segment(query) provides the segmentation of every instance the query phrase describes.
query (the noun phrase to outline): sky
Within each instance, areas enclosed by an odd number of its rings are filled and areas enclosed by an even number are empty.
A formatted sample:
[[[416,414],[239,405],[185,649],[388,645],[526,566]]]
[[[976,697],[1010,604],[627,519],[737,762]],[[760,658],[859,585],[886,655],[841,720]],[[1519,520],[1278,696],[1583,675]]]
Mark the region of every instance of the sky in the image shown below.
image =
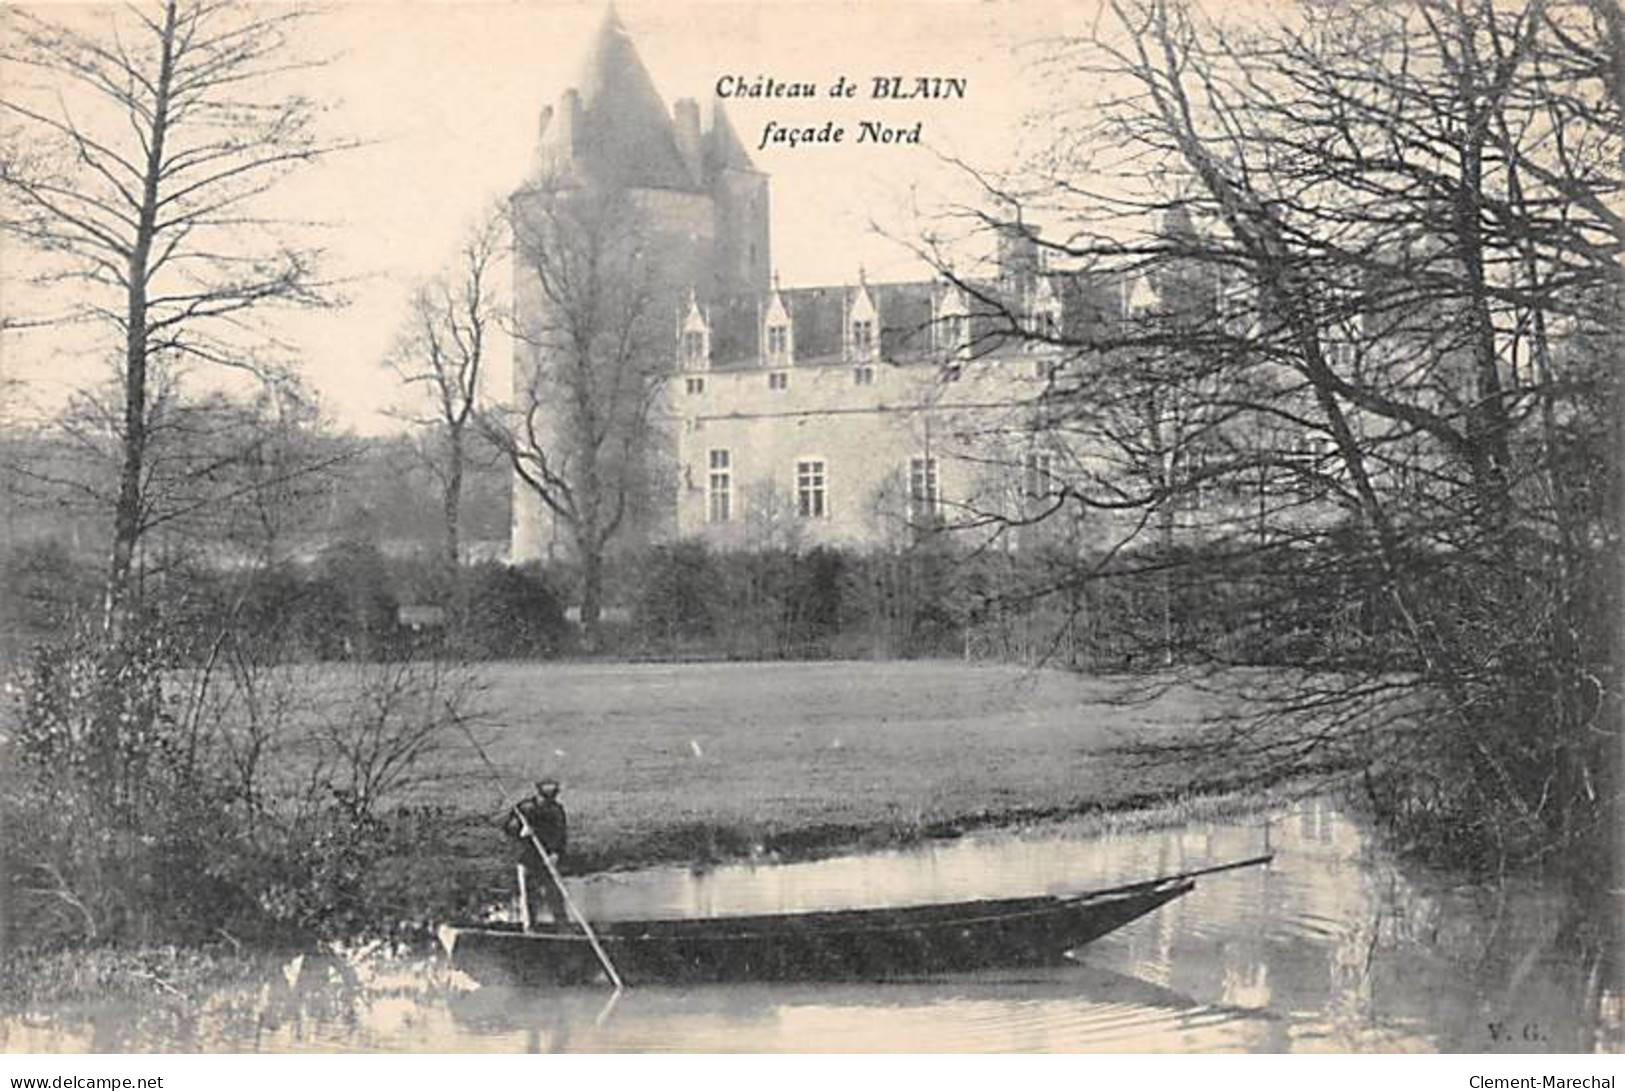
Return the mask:
[[[855,281],[861,266],[872,281],[926,275],[925,267],[871,224],[898,238],[918,237],[919,215],[966,193],[964,174],[944,163],[945,156],[1002,169],[1022,153],[1022,124],[1040,100],[1032,42],[1086,21],[1093,5],[982,0],[846,3],[827,0],[620,0],[615,6],[663,97],[708,99],[723,76],[812,82],[821,94],[813,99],[729,99],[726,107],[743,142],[772,181],[774,263],[785,286]],[[301,88],[331,103],[330,128],[367,144],[293,177],[276,190],[275,210],[320,223],[328,273],[343,278],[348,307],[279,317],[277,331],[302,362],[302,372],[336,425],[368,433],[398,427],[385,412],[399,394],[383,361],[397,335],[412,286],[444,266],[471,223],[524,179],[535,149],[540,111],[571,83],[605,6],[601,1],[340,2],[310,24],[304,46],[333,59]],[[23,404],[42,413],[100,374],[84,353],[37,334],[0,343],[0,374],[23,385]],[[967,80],[964,99],[884,102],[867,97],[872,78],[880,75],[953,77]],[[828,119],[848,128],[845,144],[757,148],[766,123],[819,126]],[[858,145],[853,138],[862,119],[921,128],[921,145]],[[8,279],[27,269],[28,258],[8,241],[0,252],[0,270]],[[58,18],[80,20],[106,18],[96,5],[54,4]],[[821,93],[842,76],[861,85],[857,99],[831,99]],[[505,346],[491,383],[500,392],[506,372]]]

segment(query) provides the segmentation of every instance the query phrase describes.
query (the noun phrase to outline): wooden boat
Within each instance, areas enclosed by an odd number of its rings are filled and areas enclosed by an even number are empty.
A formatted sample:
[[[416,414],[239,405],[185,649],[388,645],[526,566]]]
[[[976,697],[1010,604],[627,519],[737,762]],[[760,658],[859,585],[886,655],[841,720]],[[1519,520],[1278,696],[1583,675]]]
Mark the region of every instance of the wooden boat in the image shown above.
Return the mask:
[[[1268,862],[1262,857],[1085,893],[883,908],[687,919],[593,921],[598,940],[626,983],[770,980],[881,979],[982,968],[1049,963],[1193,890],[1198,875]],[[580,984],[604,980],[602,967],[585,934],[575,925],[525,933],[518,925],[443,926],[439,935],[453,966],[482,983],[533,985]]]

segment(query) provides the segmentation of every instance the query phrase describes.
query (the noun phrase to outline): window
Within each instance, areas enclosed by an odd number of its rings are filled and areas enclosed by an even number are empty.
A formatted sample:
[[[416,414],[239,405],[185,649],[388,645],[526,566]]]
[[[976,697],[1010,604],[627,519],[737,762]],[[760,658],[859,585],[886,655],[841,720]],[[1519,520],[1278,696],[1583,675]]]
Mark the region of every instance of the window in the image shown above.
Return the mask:
[[[824,518],[828,515],[825,464],[822,459],[806,459],[797,461],[797,511],[801,518]]]
[[[731,520],[731,455],[728,449],[711,449],[709,453],[708,500],[708,521],[714,523],[725,523]]]
[[[699,364],[705,361],[705,334],[700,331],[688,331],[683,334],[682,341],[682,353],[684,362],[691,364]]]
[[[768,386],[770,390],[782,391],[788,389],[788,384],[789,376],[787,372],[779,371],[775,371],[768,374]]]
[[[1347,373],[1355,372],[1360,359],[1356,344],[1346,338],[1334,336],[1323,340],[1322,347],[1326,359],[1334,369]]]
[[[703,394],[705,387],[705,381],[703,377],[687,377],[685,384],[687,393],[691,395]]]
[[[1050,452],[1034,451],[1025,456],[1023,464],[1023,494],[1029,498],[1046,498],[1055,494],[1055,486],[1053,468],[1053,456]]]
[[[768,355],[772,358],[784,358],[788,353],[788,327],[781,324],[768,326],[767,335]]]
[[[869,365],[861,365],[854,368],[853,373],[854,384],[858,386],[866,386],[873,385],[874,379],[874,368]]]
[[[952,315],[944,318],[941,329],[943,338],[942,347],[952,350],[958,350],[963,346],[964,336],[964,317],[959,315]]]
[[[1174,490],[1173,505],[1176,509],[1190,511],[1199,509],[1202,504],[1202,494],[1208,483],[1208,465],[1206,452],[1200,448],[1185,446],[1174,452],[1172,479],[1168,485]]]
[[[1329,486],[1329,480],[1335,475],[1337,466],[1337,448],[1334,440],[1322,433],[1309,433],[1293,437],[1282,457],[1293,476],[1292,484],[1300,497],[1314,499],[1325,495]]]
[[[852,343],[854,355],[858,358],[866,358],[871,354],[873,346],[873,321],[868,319],[853,321],[852,326]]]
[[[909,487],[909,517],[914,520],[935,516],[940,508],[937,459],[928,457],[915,457],[910,460]]]

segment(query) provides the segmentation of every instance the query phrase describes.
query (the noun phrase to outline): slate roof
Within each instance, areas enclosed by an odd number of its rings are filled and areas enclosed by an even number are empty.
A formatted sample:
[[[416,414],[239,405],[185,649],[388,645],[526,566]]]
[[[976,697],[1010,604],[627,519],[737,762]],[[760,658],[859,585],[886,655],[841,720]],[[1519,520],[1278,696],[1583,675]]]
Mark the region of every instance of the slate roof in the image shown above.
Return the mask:
[[[901,360],[916,357],[930,351],[933,338],[933,297],[940,287],[930,280],[869,285],[869,290],[877,311],[880,351],[882,359]]]
[[[845,325],[859,289],[849,285],[829,285],[779,290],[791,322],[796,366],[840,361],[844,353]],[[939,286],[930,281],[868,285],[878,312],[880,359],[897,361],[921,357],[931,349],[932,299]],[[763,322],[771,300],[771,292],[725,295],[703,302],[711,327],[711,366],[721,369],[756,366],[761,362]]]
[[[923,358],[933,353],[937,309],[952,289],[941,281],[923,280],[866,285],[876,308],[879,328],[879,361],[901,363]],[[778,290],[792,322],[795,365],[816,365],[843,360],[845,327],[860,289],[853,285],[831,285]],[[772,292],[727,294],[700,301],[710,326],[711,366],[720,370],[760,366],[764,320],[771,304]],[[1100,329],[1103,323],[1121,321],[1121,286],[1116,280],[1098,276],[1050,274],[1050,282],[1061,303],[1062,334],[1076,338]],[[965,300],[968,354],[977,357],[1001,351],[1015,333],[1011,318],[997,304],[999,284],[976,282],[972,293]],[[1013,301],[1008,304],[1018,316],[1022,308]]]
[[[760,353],[760,330],[764,293],[747,293],[720,297],[703,304],[710,326],[711,363],[715,367],[748,366],[757,363]]]
[[[703,179],[695,179],[683,161],[673,121],[629,35],[611,5],[594,34],[576,79],[569,85],[579,100],[580,111],[568,147],[562,146],[563,121],[555,113],[543,125],[540,169],[544,177],[587,184],[700,192],[720,171],[757,169],[718,100],[711,105],[709,122],[701,141]]]
[[[665,106],[630,37],[611,6],[596,31],[573,88],[579,94],[581,115],[573,134],[572,148],[555,148],[556,156],[569,161],[549,164],[584,175],[583,181],[660,189],[692,190],[696,187],[679,154],[674,128]]]
[[[714,99],[711,108],[711,126],[705,137],[705,166],[708,177],[723,169],[752,171],[756,169],[754,164],[727,116],[720,99]]]
[[[843,350],[843,325],[848,303],[848,290],[843,286],[827,286],[784,290],[780,292],[793,325],[793,341],[797,363],[810,363],[839,358]]]

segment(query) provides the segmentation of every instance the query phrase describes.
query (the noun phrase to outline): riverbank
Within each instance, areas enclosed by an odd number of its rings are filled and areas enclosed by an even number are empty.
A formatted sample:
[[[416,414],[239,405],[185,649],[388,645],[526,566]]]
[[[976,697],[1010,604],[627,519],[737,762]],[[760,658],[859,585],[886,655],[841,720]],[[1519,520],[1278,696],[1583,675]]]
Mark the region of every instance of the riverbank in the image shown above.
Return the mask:
[[[1237,790],[1257,782],[1237,770],[1209,770],[1133,760],[1130,748],[1189,737],[1213,713],[1231,711],[1217,694],[1180,683],[1152,690],[1143,679],[1089,677],[1063,672],[944,661],[690,664],[501,664],[482,669],[483,756],[469,750],[437,756],[435,801],[497,821],[511,800],[543,774],[560,778],[572,820],[571,850],[579,865],[595,870],[660,862],[694,862],[776,852],[797,856],[1105,808],[1120,810],[1156,804],[1184,793]]]
[[[435,966],[435,945],[427,930],[407,929],[390,942],[367,941],[310,948],[257,949],[226,935],[209,944],[128,949],[100,948],[8,953],[0,962],[0,1013],[21,1014],[90,1007],[113,1010],[151,1006],[150,1019],[182,1021],[196,998],[239,989],[247,982],[263,982],[267,991],[260,1001],[294,996],[314,986],[359,986],[358,974],[375,974],[379,964]],[[742,860],[787,862],[908,845],[978,831],[1036,832],[1046,825],[1064,823],[1073,834],[1130,833],[1240,818],[1270,811],[1297,793],[1293,785],[1270,790],[1250,789],[1204,793],[1186,792],[1131,806],[1096,806],[1075,815],[1019,810],[1003,815],[963,814],[951,825],[931,831],[895,827],[850,829],[845,840],[834,829],[786,830],[782,847],[711,860],[713,864]],[[671,836],[648,845],[606,846],[621,867],[641,852],[644,866],[695,862],[683,851],[693,843]],[[487,891],[495,901],[509,896],[512,890],[496,883]],[[431,989],[449,986],[432,972],[422,982]],[[479,860],[459,870],[467,879],[480,874]],[[398,860],[414,873],[428,862]],[[577,861],[574,874],[598,871]],[[707,846],[730,840],[721,834]],[[505,875],[500,859],[493,865]]]
[[[377,811],[376,851],[345,860],[343,918],[332,917],[326,936],[428,950],[437,925],[507,904],[513,893],[512,847],[500,831],[508,806],[537,776],[559,776],[572,823],[567,875],[672,865],[703,869],[734,861],[792,862],[1066,820],[1102,830],[1168,826],[1265,807],[1290,790],[1254,773],[1146,763],[1129,756],[1136,744],[1184,739],[1224,704],[1214,693],[1179,684],[1149,689],[1144,679],[1093,678],[1053,671],[925,661],[896,663],[498,664],[479,668],[474,738],[448,738],[413,770],[414,791]],[[271,946],[246,936],[207,937],[209,958],[235,959],[239,949]],[[316,707],[340,707],[342,673],[312,676]],[[60,988],[108,989],[107,980],[72,972]],[[126,977],[139,992],[151,969],[138,961]],[[291,955],[284,935],[272,954]],[[201,972],[183,959],[178,974]],[[47,967],[46,980],[68,972]]]
[[[572,825],[566,872],[576,874],[671,864],[702,868],[734,860],[795,861],[1063,819],[1101,823],[1187,820],[1192,808],[1254,805],[1278,786],[1258,770],[1204,768],[1131,757],[1134,746],[1190,737],[1215,712],[1232,711],[1221,696],[1186,683],[1156,687],[1143,678],[1088,677],[1065,672],[939,661],[665,664],[500,664],[482,669],[480,747],[440,755],[430,797],[452,817],[451,832],[439,850],[389,865],[413,877],[392,896],[455,913],[508,897],[514,885],[508,847],[498,830],[508,805],[540,775],[558,776]]]
[[[384,945],[340,946],[296,958],[231,951],[223,940],[203,951],[106,952],[37,960],[26,978],[12,969],[0,984],[0,1050],[19,1052],[363,1051],[503,1052],[805,1051],[809,1042],[839,1051],[1216,1051],[1619,1050],[1618,991],[1612,963],[1564,942],[1563,920],[1573,911],[1560,891],[1528,875],[1481,887],[1398,861],[1368,823],[1324,795],[1255,814],[1202,818],[1249,802],[1219,797],[931,843],[912,853],[875,852],[786,867],[724,866],[697,876],[662,868],[583,881],[576,891],[596,915],[779,911],[846,903],[903,902],[1102,886],[1274,851],[1272,864],[1207,876],[1186,896],[1095,942],[1063,965],[887,982],[780,982],[705,988],[640,985],[618,995],[598,987],[550,990],[472,989],[439,958]],[[1495,1033],[1500,1025],[1535,1028],[1507,1039]],[[1116,832],[1091,837],[1098,821]]]

